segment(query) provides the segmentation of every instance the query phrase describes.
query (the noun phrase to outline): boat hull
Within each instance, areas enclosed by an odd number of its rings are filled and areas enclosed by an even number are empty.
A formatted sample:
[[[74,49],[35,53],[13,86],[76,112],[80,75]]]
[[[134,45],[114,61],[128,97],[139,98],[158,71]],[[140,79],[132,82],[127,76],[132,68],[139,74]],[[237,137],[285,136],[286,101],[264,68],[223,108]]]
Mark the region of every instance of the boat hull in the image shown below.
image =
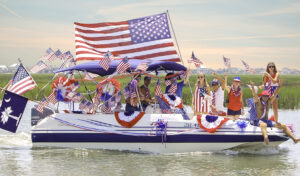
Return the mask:
[[[76,148],[100,149],[119,150],[139,152],[164,153],[171,153],[194,152],[200,151],[205,152],[212,152],[239,147],[256,146],[265,146],[263,140],[261,133],[260,128],[254,127],[250,125],[243,131],[237,127],[235,122],[229,121],[226,123],[214,133],[209,133],[200,128],[196,119],[190,120],[183,120],[176,116],[164,115],[156,116],[146,114],[133,128],[126,128],[120,125],[112,115],[91,115],[54,114],[38,122],[32,129],[32,139],[33,147],[45,147]],[[281,131],[274,128],[268,130],[269,134],[270,146],[275,146],[289,139]],[[157,121],[158,118],[168,122],[167,130],[165,134],[160,131],[155,131],[153,127],[153,122]]]

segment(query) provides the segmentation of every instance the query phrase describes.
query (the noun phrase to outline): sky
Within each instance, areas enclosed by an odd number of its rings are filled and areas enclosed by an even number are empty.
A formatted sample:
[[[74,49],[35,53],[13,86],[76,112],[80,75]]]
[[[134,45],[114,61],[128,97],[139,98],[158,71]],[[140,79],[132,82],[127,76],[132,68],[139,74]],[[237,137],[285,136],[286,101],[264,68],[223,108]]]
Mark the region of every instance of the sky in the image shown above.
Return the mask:
[[[65,51],[69,50],[75,54],[74,22],[91,23],[122,21],[147,16],[164,12],[168,10],[181,54],[186,66],[192,52],[210,69],[224,68],[223,56],[231,58],[232,67],[243,67],[240,59],[244,60],[252,67],[265,67],[269,61],[274,61],[279,69],[286,67],[293,69],[300,69],[300,1],[292,0],[179,0],[96,0],[50,0],[0,0],[0,64],[8,65],[16,63],[19,57],[27,67],[34,65],[49,47]]]

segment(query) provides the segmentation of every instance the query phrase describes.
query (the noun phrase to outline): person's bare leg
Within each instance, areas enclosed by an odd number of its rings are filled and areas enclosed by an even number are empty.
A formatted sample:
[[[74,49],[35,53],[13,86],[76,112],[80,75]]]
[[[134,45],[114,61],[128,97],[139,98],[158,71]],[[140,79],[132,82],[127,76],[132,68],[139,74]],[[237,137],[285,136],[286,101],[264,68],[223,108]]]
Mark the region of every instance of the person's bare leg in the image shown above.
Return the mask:
[[[265,144],[267,144],[268,146],[269,142],[267,131],[267,124],[263,122],[261,122],[259,126],[261,128],[262,136],[263,134]]]
[[[300,138],[295,138],[295,136],[293,134],[286,125],[279,123],[275,124],[274,127],[278,128],[283,130],[283,132],[291,138],[294,142],[296,145],[300,140]]]
[[[276,122],[278,122],[278,98],[276,98],[273,103],[272,105],[274,116],[275,123]]]

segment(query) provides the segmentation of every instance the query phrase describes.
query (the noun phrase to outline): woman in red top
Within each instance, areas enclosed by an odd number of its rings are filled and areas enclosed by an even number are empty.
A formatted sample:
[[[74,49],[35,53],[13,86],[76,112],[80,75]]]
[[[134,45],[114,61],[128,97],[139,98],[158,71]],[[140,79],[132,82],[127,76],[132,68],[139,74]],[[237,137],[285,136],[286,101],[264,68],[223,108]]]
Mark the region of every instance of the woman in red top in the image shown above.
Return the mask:
[[[228,104],[228,108],[227,113],[228,117],[234,117],[235,120],[237,120],[241,114],[244,114],[244,106],[242,96],[242,91],[240,85],[240,77],[236,76],[233,80],[233,84],[232,86],[228,86],[226,85],[225,88],[229,93],[228,94],[228,100],[229,100]]]
[[[269,62],[267,66],[266,70],[264,73],[263,82],[263,86],[271,95],[271,96],[273,95],[275,91],[278,86],[279,78],[279,73],[278,73],[274,62]],[[277,123],[278,121],[278,101],[279,97],[277,94],[276,98],[272,104],[272,107],[274,115],[274,119]]]

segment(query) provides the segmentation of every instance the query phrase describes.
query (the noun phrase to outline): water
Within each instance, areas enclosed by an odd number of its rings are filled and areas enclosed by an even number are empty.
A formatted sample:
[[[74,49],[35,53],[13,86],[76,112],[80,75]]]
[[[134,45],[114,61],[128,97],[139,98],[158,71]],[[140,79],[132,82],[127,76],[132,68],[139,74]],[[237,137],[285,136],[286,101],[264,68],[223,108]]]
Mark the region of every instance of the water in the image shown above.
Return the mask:
[[[128,175],[132,176],[137,175],[202,175],[300,175],[300,144],[296,145],[290,140],[282,144],[277,148],[269,148],[257,150],[232,150],[220,151],[215,153],[205,152],[184,153],[163,155],[153,154],[145,154],[115,151],[101,150],[73,149],[51,149],[47,148],[41,149],[31,149],[30,124],[30,116],[24,116],[21,122],[17,133],[13,134],[0,130],[0,176],[20,175],[25,176],[43,175],[51,176],[86,175],[90,176],[97,175]],[[296,136],[300,137],[300,110],[294,111],[285,111],[279,111],[279,120],[285,123],[293,123],[296,131]],[[24,113],[29,115],[29,112]]]

